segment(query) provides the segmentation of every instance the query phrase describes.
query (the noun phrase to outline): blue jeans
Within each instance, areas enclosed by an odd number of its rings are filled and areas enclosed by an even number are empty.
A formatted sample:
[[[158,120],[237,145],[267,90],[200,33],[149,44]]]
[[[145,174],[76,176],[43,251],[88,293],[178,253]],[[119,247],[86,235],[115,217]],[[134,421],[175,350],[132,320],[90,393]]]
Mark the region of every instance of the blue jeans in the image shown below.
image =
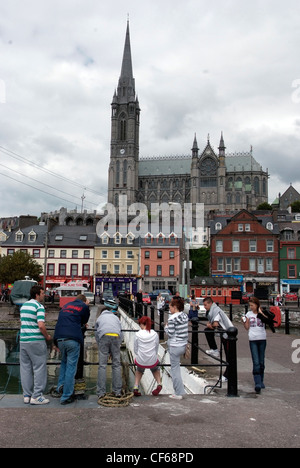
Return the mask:
[[[68,400],[72,396],[74,392],[75,377],[77,369],[77,367],[80,351],[80,343],[76,341],[72,340],[58,340],[58,347],[61,353],[61,363],[59,379],[57,389],[59,392],[59,388],[63,386],[63,394],[61,398],[61,402]]]
[[[250,348],[252,357],[253,365],[253,374],[256,388],[264,388],[264,382],[265,360],[265,354],[267,342],[266,340],[258,340],[256,341],[250,341]]]

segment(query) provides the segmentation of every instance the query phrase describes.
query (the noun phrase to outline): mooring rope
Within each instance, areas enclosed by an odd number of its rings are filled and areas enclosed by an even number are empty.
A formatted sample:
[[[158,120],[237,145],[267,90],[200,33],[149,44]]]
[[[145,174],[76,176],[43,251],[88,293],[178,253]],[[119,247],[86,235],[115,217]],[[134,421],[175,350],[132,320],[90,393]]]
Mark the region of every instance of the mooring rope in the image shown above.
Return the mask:
[[[119,397],[115,396],[115,394],[111,393],[109,393],[98,399],[98,405],[106,407],[113,407],[118,408],[125,407],[129,406],[130,403],[133,398],[134,394],[131,392],[126,392],[122,391],[122,395]]]

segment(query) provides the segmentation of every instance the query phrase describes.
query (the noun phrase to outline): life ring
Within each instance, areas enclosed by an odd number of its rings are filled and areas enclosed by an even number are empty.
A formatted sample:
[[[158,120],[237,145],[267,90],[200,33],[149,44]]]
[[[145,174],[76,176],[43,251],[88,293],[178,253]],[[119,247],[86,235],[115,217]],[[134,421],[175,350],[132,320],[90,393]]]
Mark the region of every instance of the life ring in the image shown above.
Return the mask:
[[[274,326],[275,328],[279,328],[281,326],[282,320],[281,312],[280,308],[276,306],[272,306],[271,308],[270,306],[270,312],[271,312],[275,315],[274,322]]]

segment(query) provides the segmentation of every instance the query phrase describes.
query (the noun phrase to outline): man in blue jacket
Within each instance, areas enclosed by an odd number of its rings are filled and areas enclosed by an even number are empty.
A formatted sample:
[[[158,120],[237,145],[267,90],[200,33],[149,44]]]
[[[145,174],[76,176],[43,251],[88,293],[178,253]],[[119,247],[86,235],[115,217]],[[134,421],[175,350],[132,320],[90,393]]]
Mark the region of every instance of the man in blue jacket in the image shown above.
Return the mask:
[[[78,295],[76,300],[67,304],[61,309],[55,331],[54,338],[54,343],[59,349],[61,353],[61,363],[59,379],[57,389],[58,394],[63,386],[63,393],[61,399],[61,405],[71,404],[74,400],[73,396],[74,390],[75,377],[80,351],[80,346],[84,344],[83,332],[90,317],[89,300],[83,295]]]

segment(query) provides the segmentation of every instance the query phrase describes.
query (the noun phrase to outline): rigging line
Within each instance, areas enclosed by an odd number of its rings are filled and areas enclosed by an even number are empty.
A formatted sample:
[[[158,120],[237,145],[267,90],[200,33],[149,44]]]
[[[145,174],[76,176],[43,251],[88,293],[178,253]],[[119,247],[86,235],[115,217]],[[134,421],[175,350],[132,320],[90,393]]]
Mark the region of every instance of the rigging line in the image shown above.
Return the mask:
[[[0,152],[2,152],[7,155],[19,161],[23,162],[44,172],[67,182],[71,184],[84,189],[95,194],[102,196],[106,196],[107,195],[103,192],[98,192],[95,190],[87,187],[77,182],[71,180],[61,175],[43,167],[32,161],[8,149],[7,149],[0,145]]]
[[[72,194],[65,192],[50,185],[33,178],[26,175],[26,179],[29,179],[37,183],[41,184],[65,195],[72,196],[70,197],[77,198],[78,200],[82,200],[82,198]],[[24,177],[24,174],[23,174],[19,172],[14,169],[12,169],[5,165],[0,163],[0,166],[5,168],[19,175]],[[95,203],[87,200],[87,203],[97,206],[99,205],[99,203]]]
[[[0,176],[3,176],[9,179],[24,185],[31,188],[32,189],[39,191],[47,195],[57,198],[66,202],[69,204],[70,204],[74,205],[74,201],[67,200],[63,198],[45,191],[36,187],[34,187],[26,183],[13,178],[13,177],[7,175],[2,173],[0,173]]]

